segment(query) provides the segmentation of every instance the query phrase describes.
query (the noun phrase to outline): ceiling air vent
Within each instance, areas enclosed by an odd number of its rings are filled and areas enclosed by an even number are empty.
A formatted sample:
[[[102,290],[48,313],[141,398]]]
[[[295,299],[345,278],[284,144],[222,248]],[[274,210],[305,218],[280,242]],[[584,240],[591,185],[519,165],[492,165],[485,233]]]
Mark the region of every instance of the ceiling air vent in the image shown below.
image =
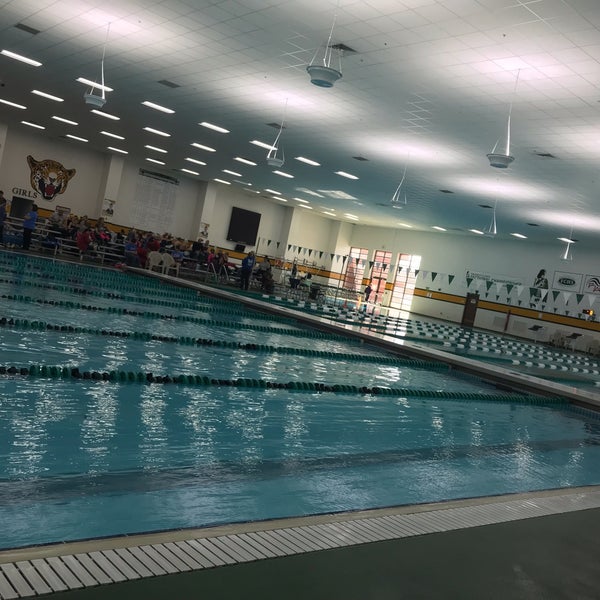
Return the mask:
[[[156,82],[167,87],[175,89],[176,88],[181,87],[180,85],[165,79],[161,80],[158,80],[160,81]]]
[[[444,189],[440,189],[439,191],[446,194],[453,194],[454,192],[450,190]]]
[[[557,158],[553,154],[545,152],[534,151],[534,154],[540,157],[547,158]]]
[[[370,160],[362,156],[353,156],[352,158],[359,161],[368,161]]]
[[[539,226],[539,224],[533,223],[527,223],[528,226],[537,227]]]
[[[266,123],[267,126],[274,128],[279,130],[280,128],[285,129],[286,129],[286,126],[278,123],[273,122],[271,123]]]
[[[15,24],[15,28],[22,30],[33,35],[36,35],[40,33],[40,30],[37,29],[26,25],[22,23]]]
[[[491,209],[494,208],[490,205],[484,204],[480,204],[479,207],[487,209]]]

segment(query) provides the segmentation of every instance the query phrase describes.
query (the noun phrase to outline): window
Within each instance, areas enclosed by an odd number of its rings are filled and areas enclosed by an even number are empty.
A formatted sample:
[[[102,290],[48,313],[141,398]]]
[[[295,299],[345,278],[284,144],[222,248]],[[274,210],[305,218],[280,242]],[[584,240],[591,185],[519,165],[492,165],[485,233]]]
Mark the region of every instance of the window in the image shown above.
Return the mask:
[[[392,296],[391,306],[406,311],[410,312],[415,288],[416,284],[417,272],[420,268],[421,256],[405,254],[400,253],[398,259],[398,264],[396,270],[396,274]]]
[[[375,301],[382,300],[391,266],[392,260],[392,252],[381,250],[377,250],[374,254],[373,264],[371,271],[371,283],[373,300]]]
[[[346,266],[346,270],[344,276],[343,287],[348,290],[361,291],[362,282],[368,255],[368,249],[352,247],[349,256]]]

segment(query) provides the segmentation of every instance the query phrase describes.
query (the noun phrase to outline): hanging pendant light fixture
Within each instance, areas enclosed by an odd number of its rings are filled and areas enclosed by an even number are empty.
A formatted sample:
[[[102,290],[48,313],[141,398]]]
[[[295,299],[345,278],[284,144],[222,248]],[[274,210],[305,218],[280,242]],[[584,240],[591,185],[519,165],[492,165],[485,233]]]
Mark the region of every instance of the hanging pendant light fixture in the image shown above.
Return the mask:
[[[513,100],[511,100],[508,117],[506,139],[506,144],[504,149],[504,153],[500,152],[496,152],[500,139],[498,139],[492,150],[492,152],[487,155],[491,167],[506,169],[514,161],[514,157],[510,155],[511,116],[513,104]],[[517,74],[513,96],[515,95],[520,72],[520,69]]]
[[[407,204],[407,200],[406,191],[402,190],[403,185],[405,181],[406,177],[408,162],[405,165],[404,171],[401,180],[394,193],[390,201],[393,208],[400,209]],[[402,192],[404,191],[404,200],[402,203]]]
[[[335,69],[331,65],[333,50],[331,42],[337,16],[337,13],[334,18],[327,42],[325,46],[321,65],[317,60],[317,56],[321,48],[318,48],[311,62],[306,68],[309,74],[311,83],[319,87],[330,88],[342,77],[341,67],[342,51],[338,49],[339,69]]]
[[[571,249],[571,245],[575,243],[572,237],[573,232],[573,228],[571,228],[569,238],[557,238],[561,241],[565,242],[566,246],[564,251],[561,256],[561,260],[566,261],[572,261],[573,259]]]
[[[94,94],[95,86],[92,86],[88,92],[84,94],[84,100],[87,105],[100,109],[106,104],[106,89],[104,75],[104,64],[106,48],[110,29],[110,22],[107,26],[106,40],[104,44],[101,62],[101,84],[99,87],[101,91],[101,95]]]
[[[281,135],[283,130],[286,114],[288,99],[286,98],[282,120],[276,138],[268,152],[266,160],[268,165],[279,168],[285,163],[285,156],[283,148],[280,142]]]
[[[496,199],[493,208],[492,218],[490,223],[488,227],[484,231],[484,235],[494,237],[497,233],[496,211],[497,205],[497,197]]]

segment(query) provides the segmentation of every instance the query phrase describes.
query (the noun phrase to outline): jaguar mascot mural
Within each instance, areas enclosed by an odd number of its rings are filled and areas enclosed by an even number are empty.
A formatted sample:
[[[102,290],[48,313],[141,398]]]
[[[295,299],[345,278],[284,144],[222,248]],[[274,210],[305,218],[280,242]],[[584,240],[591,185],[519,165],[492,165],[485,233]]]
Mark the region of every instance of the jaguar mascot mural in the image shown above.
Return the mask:
[[[48,159],[37,161],[29,154],[27,160],[31,171],[30,178],[32,189],[41,194],[44,199],[52,202],[58,194],[62,194],[67,188],[69,180],[76,174],[76,169],[67,169],[60,163],[54,160]]]

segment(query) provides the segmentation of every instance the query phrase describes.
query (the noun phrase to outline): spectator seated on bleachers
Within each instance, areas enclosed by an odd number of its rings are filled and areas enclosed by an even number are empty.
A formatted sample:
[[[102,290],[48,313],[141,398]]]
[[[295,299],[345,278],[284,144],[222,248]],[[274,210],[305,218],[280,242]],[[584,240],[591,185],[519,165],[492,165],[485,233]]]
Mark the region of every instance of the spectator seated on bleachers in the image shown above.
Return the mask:
[[[52,250],[56,250],[60,245],[60,241],[58,237],[58,233],[53,231],[49,231],[47,236],[41,240],[41,247],[47,249]]]

